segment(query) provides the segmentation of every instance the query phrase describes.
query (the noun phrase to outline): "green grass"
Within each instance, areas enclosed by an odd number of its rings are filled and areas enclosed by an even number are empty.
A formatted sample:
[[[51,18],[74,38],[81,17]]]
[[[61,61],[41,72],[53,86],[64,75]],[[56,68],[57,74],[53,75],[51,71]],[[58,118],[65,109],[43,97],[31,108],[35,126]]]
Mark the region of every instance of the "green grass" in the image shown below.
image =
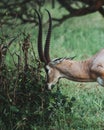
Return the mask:
[[[52,36],[51,41],[50,54],[52,58],[76,56],[76,60],[86,59],[87,58],[94,54],[102,48],[104,48],[104,18],[103,18],[97,13],[89,15],[87,15],[82,17],[74,18],[68,20],[64,22],[61,26],[57,27],[52,30]],[[79,83],[70,81],[63,79],[61,80],[60,81],[60,88],[63,94],[68,95],[70,98],[75,97],[76,100],[73,105],[71,113],[64,114],[64,110],[62,113],[56,113],[59,115],[59,120],[54,119],[55,123],[55,125],[54,126],[50,126],[49,130],[103,130],[104,126],[104,88],[100,86],[96,83]],[[35,50],[37,56],[37,43],[36,45],[37,39],[37,28],[32,25],[26,25],[24,28],[18,27],[18,31],[15,27],[14,30],[14,34],[22,30],[23,31],[25,30],[29,32],[31,36],[31,40]],[[46,130],[46,127],[35,127],[35,123],[32,129],[35,130],[41,129]],[[52,16],[57,16],[59,13],[54,11],[56,10],[52,10]],[[44,38],[43,38],[45,41],[45,38],[47,26],[45,26],[44,29]],[[8,61],[11,65],[11,61],[10,57],[7,57],[7,63]],[[11,29],[7,29],[7,33],[9,33]],[[56,89],[54,88],[53,92]],[[16,41],[15,46],[17,43]],[[63,117],[63,119],[61,118],[60,117]]]
[[[104,94],[104,88],[100,87],[98,84],[94,83],[79,83],[69,82],[69,83],[66,81],[61,81],[63,87],[62,88],[63,93],[64,93],[70,96],[71,97],[75,97],[76,99],[76,100],[72,108],[71,117],[71,124],[70,128],[72,128],[78,130],[99,130],[97,129],[101,130],[104,126],[104,97],[103,92]]]
[[[55,28],[52,33],[52,37],[51,50],[51,56],[52,58],[59,57],[68,57],[76,55],[76,60],[86,59],[97,52],[102,48],[104,48],[104,23],[103,25],[104,19],[97,13],[89,15],[87,15],[82,17],[69,19],[63,24],[59,27]],[[104,127],[104,88],[103,88],[96,83],[77,83],[66,80],[63,79],[60,83],[60,87],[63,93],[67,95],[71,98],[71,97],[75,97],[76,98],[76,102],[74,104],[72,108],[72,111],[69,117],[70,117],[70,126],[67,126],[67,122],[66,124],[61,126],[61,130],[70,130],[68,129],[75,130],[102,130]]]

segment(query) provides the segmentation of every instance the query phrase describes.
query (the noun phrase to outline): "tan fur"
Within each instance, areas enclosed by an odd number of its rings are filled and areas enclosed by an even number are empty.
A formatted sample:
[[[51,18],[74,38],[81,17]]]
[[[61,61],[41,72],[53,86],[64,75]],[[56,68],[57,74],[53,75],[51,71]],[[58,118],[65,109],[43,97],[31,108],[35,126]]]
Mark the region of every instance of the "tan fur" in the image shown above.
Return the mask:
[[[67,79],[79,82],[93,82],[97,81],[100,85],[104,86],[103,82],[104,76],[104,49],[103,49],[95,55],[88,59],[84,61],[76,61],[68,59],[66,59],[49,62],[48,66],[50,71],[51,72],[47,75],[48,79],[47,77],[47,82],[50,87],[48,88],[50,89],[52,85],[56,84],[59,78],[67,78]]]

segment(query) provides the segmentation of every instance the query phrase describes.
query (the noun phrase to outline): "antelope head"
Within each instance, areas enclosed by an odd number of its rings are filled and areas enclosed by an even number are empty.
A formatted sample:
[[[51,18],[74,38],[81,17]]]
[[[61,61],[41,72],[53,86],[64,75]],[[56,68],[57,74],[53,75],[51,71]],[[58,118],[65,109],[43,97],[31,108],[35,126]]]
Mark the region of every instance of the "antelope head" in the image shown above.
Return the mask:
[[[61,78],[65,78],[69,80],[80,82],[96,82],[96,81],[102,86],[104,86],[104,49],[103,49],[93,56],[83,61],[79,61],[71,60],[74,58],[60,58],[52,60],[51,61],[49,53],[50,39],[51,35],[52,21],[51,16],[49,12],[50,11],[47,11],[49,18],[49,25],[47,34],[45,44],[44,50],[43,52],[42,39],[42,22],[40,14],[36,11],[38,17],[39,23],[38,41],[38,50],[40,61],[44,63],[46,65],[44,66],[47,77],[47,86],[50,91],[53,84],[54,86],[58,81]]]
[[[54,63],[53,65],[53,61],[51,61],[49,53],[50,39],[51,35],[52,21],[51,16],[48,10],[46,10],[48,14],[49,18],[49,25],[47,34],[45,44],[44,50],[43,52],[42,39],[42,22],[40,14],[36,11],[38,18],[39,22],[39,26],[38,39],[38,52],[40,61],[44,63],[46,65],[44,66],[45,70],[47,79],[46,83],[47,81],[47,86],[49,90],[51,90],[51,86],[56,84],[58,80],[60,77],[60,72],[56,69]]]

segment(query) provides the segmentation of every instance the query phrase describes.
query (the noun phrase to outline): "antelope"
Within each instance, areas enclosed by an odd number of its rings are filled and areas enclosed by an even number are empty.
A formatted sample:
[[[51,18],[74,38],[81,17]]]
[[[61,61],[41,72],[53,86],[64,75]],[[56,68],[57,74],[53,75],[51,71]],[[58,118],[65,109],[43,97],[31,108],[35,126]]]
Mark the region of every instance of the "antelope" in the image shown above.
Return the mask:
[[[42,43],[42,22],[40,14],[36,11],[38,18],[39,23],[38,38],[38,52],[40,61],[44,63],[44,68],[46,73],[47,79],[47,86],[48,90],[51,90],[53,85],[54,85],[58,82],[60,78],[66,78],[66,79],[78,82],[97,82],[102,86],[104,86],[104,49],[101,50],[97,53],[91,57],[85,60],[79,61],[73,60],[73,58],[58,58],[51,60],[50,58],[49,51],[50,41],[51,35],[52,21],[51,15],[48,10],[47,10],[49,18],[49,25],[47,34],[46,39],[44,50],[43,52]]]

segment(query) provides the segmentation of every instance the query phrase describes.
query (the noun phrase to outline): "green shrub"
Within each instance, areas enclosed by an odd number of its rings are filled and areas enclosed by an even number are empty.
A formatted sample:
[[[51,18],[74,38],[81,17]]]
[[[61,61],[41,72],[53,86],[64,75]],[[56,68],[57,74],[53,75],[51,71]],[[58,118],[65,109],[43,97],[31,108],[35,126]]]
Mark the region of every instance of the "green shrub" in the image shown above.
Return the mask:
[[[2,62],[0,65],[0,104],[1,102],[0,109],[0,126],[1,130],[28,130],[33,129],[36,127],[44,126],[49,125],[47,126],[55,125],[55,121],[60,122],[63,118],[63,114],[71,112],[71,108],[74,100],[76,100],[74,98],[70,100],[67,96],[63,95],[59,89],[53,92],[47,91],[45,88],[45,84],[46,84],[45,80],[45,76],[44,72],[43,65],[35,56],[35,54],[34,50],[31,46],[30,40],[30,36],[26,34],[23,35],[24,39],[21,44],[18,45],[20,49],[18,53],[19,54],[15,53],[15,57],[9,49],[9,51],[11,55],[9,55],[11,60],[13,60],[14,65],[12,66],[7,62],[6,61],[6,57],[8,57],[8,54],[6,49],[6,53],[3,52],[3,48],[1,45],[1,56]]]

